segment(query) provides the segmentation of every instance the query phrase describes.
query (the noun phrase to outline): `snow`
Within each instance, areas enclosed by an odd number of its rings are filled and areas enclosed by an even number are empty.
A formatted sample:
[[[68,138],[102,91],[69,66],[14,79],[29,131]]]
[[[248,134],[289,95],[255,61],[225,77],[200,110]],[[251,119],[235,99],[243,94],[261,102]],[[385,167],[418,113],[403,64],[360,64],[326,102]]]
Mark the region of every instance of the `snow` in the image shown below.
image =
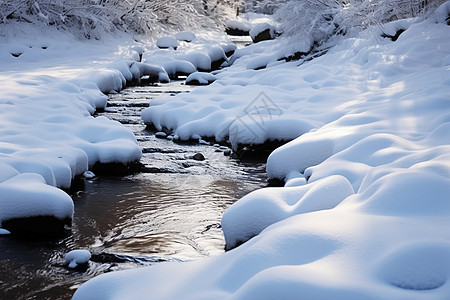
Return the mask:
[[[250,22],[235,20],[227,20],[225,23],[226,27],[230,29],[234,29],[237,30],[244,32],[249,32],[252,28]]]
[[[165,36],[160,38],[156,41],[156,45],[160,48],[165,49],[163,48],[168,48],[177,49],[178,45],[178,44],[177,40],[173,37],[169,36]]]
[[[187,31],[182,31],[184,32],[180,32],[175,35],[175,38],[180,41],[192,42],[196,37],[196,36],[193,32]]]
[[[68,218],[72,218],[73,212],[73,203],[71,197],[61,190],[47,184],[45,180],[41,175],[34,173],[22,173],[0,183],[0,193],[1,197],[0,206],[0,226],[3,221],[26,216],[30,217],[35,216],[53,216],[61,220]]]
[[[310,184],[296,187],[274,188],[266,188],[255,191],[245,196],[231,206],[224,214],[222,220],[222,226],[225,236],[227,249],[233,248],[240,243],[244,242],[257,235],[264,229],[270,225],[292,216],[319,210],[332,209],[348,197],[354,193],[352,186],[344,176],[334,175]]]
[[[117,41],[93,42],[80,42],[47,27],[45,37],[39,29],[29,25],[17,24],[4,25],[18,27],[10,28],[5,35],[1,37],[0,56],[2,67],[0,74],[0,87],[2,94],[0,101],[0,221],[15,218],[38,216],[53,216],[60,219],[71,218],[73,213],[73,204],[70,196],[57,188],[69,188],[74,177],[82,174],[96,163],[127,163],[139,160],[142,154],[133,134],[119,123],[102,117],[90,116],[98,109],[104,108],[108,97],[103,92],[121,89],[127,81],[139,76],[139,69],[133,70],[134,63],[127,55],[143,50],[137,45],[117,49]],[[23,54],[16,58],[10,54],[19,48]],[[117,51],[111,49],[114,44]],[[131,74],[137,70],[137,74]]]
[[[261,33],[267,30],[269,31],[269,36],[270,34],[271,39],[275,38],[275,27],[268,23],[264,22],[256,25],[251,29],[249,33],[253,41],[255,41],[257,36]]]
[[[75,268],[79,265],[86,264],[89,260],[91,258],[91,254],[89,250],[81,249],[77,249],[69,252],[65,255],[65,264],[68,264],[69,269],[70,268]]]
[[[199,84],[204,85],[209,84],[215,81],[217,78],[216,76],[210,73],[202,72],[193,72],[195,73],[191,73],[186,79],[186,84],[193,84],[193,82],[197,82]]]
[[[268,177],[285,180],[285,187],[260,189],[235,202],[223,216],[222,225],[229,249],[243,240],[247,242],[221,255],[191,262],[161,264],[148,268],[105,274],[88,281],[75,292],[74,299],[140,299],[150,297],[160,299],[298,299],[300,294],[304,299],[447,299],[450,292],[450,243],[448,239],[450,216],[450,83],[449,79],[450,29],[445,20],[449,10],[448,2],[427,20],[419,19],[385,25],[389,30],[397,28],[406,29],[395,42],[381,37],[380,28],[371,28],[357,36],[344,39],[326,54],[311,61],[276,62],[278,54],[286,50],[277,48],[277,41],[262,42],[237,52],[231,67],[215,73],[218,79],[211,85],[172,98],[155,100],[143,114],[143,119],[158,128],[167,127],[182,139],[215,137],[217,141],[231,140],[235,150],[241,144],[262,142],[280,137],[293,140],[275,150],[267,160]],[[261,55],[272,56],[264,70],[248,69],[249,62]]]

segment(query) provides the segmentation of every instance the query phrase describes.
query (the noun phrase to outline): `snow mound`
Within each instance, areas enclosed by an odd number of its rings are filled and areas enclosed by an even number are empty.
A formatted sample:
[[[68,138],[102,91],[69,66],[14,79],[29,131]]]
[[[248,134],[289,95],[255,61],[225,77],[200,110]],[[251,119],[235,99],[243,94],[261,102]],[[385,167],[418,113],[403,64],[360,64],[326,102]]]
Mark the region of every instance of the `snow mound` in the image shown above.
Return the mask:
[[[195,85],[207,85],[215,81],[217,78],[216,76],[210,73],[200,72],[194,72],[188,76],[186,80],[186,84]]]
[[[88,262],[91,257],[91,255],[90,251],[83,249],[78,249],[68,252],[65,256],[65,264],[67,264],[69,268],[75,268],[80,265],[82,265],[88,263]]]
[[[256,43],[265,40],[275,39],[275,27],[270,24],[263,22],[265,23],[260,23],[256,25],[251,29],[249,33],[254,43],[255,42]]]
[[[119,163],[126,164],[139,160],[142,154],[133,134],[119,123],[105,118],[92,116],[97,109],[104,109],[108,98],[104,93],[122,89],[128,81],[139,78],[146,71],[144,66],[133,61],[142,53],[143,49],[137,45],[127,47],[123,50],[112,51],[112,42],[117,48],[117,41],[109,42],[105,40],[101,43],[76,41],[60,33],[51,32],[43,38],[42,34],[34,36],[32,28],[29,33],[23,30],[23,35],[12,40],[2,36],[0,46],[0,58],[2,65],[0,72],[0,88],[2,92],[0,105],[0,221],[39,216],[52,216],[58,219],[72,219],[73,205],[71,198],[64,192],[56,188],[69,188],[75,176],[81,175],[96,163]],[[13,60],[6,54],[17,47],[26,52]]]
[[[41,175],[30,173],[23,173],[0,183],[0,223],[6,220],[17,218],[43,216],[53,216],[61,220],[68,218],[72,219],[74,206],[71,197],[61,190],[47,184]]]
[[[175,51],[178,47],[179,46],[177,40],[173,37],[169,36],[165,36],[160,38],[156,41],[157,48],[158,47],[162,49],[175,49]]]
[[[184,32],[180,32],[175,35],[175,38],[180,41],[192,42],[196,37],[196,36],[193,32],[187,31],[182,31]]]
[[[245,196],[237,202],[232,205],[224,214],[222,220],[222,227],[225,236],[227,249],[231,249],[240,244],[257,235],[264,229],[270,225],[294,215],[327,209],[332,209],[349,196],[354,194],[353,189],[345,177],[337,176],[331,176],[311,184],[296,187],[282,188],[266,188],[255,191]]]

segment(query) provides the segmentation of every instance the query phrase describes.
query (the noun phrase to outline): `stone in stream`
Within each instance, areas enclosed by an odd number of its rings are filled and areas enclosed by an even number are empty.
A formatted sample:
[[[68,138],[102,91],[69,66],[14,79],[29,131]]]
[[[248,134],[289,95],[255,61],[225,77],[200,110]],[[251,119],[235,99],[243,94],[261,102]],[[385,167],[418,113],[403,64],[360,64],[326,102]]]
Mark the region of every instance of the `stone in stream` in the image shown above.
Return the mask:
[[[155,135],[155,137],[160,138],[166,138],[167,136],[168,135],[164,132],[156,132]]]
[[[205,158],[203,154],[201,153],[197,153],[191,158],[198,161],[202,161],[206,159]]]
[[[65,255],[65,264],[68,268],[73,269],[78,269],[76,270],[82,269],[84,270],[88,268],[88,263],[91,257],[91,253],[87,250],[83,249],[76,249],[78,250],[73,250],[69,252]]]

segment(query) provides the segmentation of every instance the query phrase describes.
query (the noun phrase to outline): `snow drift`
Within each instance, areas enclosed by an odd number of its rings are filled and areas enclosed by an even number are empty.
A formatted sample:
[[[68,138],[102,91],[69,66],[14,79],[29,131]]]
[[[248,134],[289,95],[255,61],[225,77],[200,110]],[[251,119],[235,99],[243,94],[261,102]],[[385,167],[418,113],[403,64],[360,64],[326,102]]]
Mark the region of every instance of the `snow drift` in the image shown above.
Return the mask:
[[[74,299],[138,299],[151,297],[162,299],[338,299],[447,299],[450,292],[450,245],[448,241],[450,216],[450,115],[449,86],[450,28],[444,19],[412,20],[396,41],[382,37],[379,28],[372,28],[357,37],[345,40],[325,55],[307,63],[298,62],[282,63],[272,60],[263,71],[247,70],[249,59],[242,55],[229,70],[216,74],[218,79],[210,86],[172,100],[154,102],[142,117],[157,127],[171,128],[183,139],[195,135],[214,136],[219,140],[228,136],[236,142],[248,139],[251,132],[230,132],[231,125],[246,116],[261,126],[266,138],[276,138],[277,128],[290,132],[294,140],[274,151],[268,160],[267,171],[271,178],[287,178],[289,187],[262,190],[249,194],[230,208],[223,218],[223,230],[230,241],[243,241],[256,235],[244,244],[220,256],[187,263],[168,263],[146,268],[102,275],[82,285],[74,295]],[[272,102],[259,102],[260,110],[246,113],[246,107],[263,91]],[[274,41],[260,43],[252,49],[254,55],[271,46],[276,54]],[[304,124],[298,126],[267,121],[300,119]],[[447,11],[440,15],[448,16],[448,3],[439,9]]]

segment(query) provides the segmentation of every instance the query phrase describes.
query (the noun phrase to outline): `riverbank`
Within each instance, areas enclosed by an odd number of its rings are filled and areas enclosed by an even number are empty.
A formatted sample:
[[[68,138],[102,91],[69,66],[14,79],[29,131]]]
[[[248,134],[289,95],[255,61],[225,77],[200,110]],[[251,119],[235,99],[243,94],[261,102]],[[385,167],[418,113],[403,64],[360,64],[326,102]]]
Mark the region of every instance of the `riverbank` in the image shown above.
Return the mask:
[[[142,117],[157,126],[170,128],[182,138],[213,136],[219,140],[228,136],[234,147],[241,141],[257,141],[294,134],[298,130],[301,136],[275,150],[268,158],[268,177],[286,180],[285,187],[262,189],[249,194],[234,204],[223,216],[222,225],[229,248],[242,245],[219,256],[186,263],[167,263],[148,268],[102,275],[88,282],[77,290],[73,299],[98,299],[154,297],[160,299],[296,299],[300,297],[324,299],[446,299],[450,288],[450,252],[448,224],[450,220],[449,187],[450,162],[449,111],[449,25],[450,6],[448,2],[427,19],[410,19],[384,25],[382,32],[379,27],[371,28],[356,37],[343,40],[326,54],[311,61],[280,62],[270,54],[256,51],[235,63],[233,67],[216,76],[220,78],[207,89],[176,97],[174,101],[153,103]],[[382,34],[395,36],[401,30],[400,36],[394,40]]]

